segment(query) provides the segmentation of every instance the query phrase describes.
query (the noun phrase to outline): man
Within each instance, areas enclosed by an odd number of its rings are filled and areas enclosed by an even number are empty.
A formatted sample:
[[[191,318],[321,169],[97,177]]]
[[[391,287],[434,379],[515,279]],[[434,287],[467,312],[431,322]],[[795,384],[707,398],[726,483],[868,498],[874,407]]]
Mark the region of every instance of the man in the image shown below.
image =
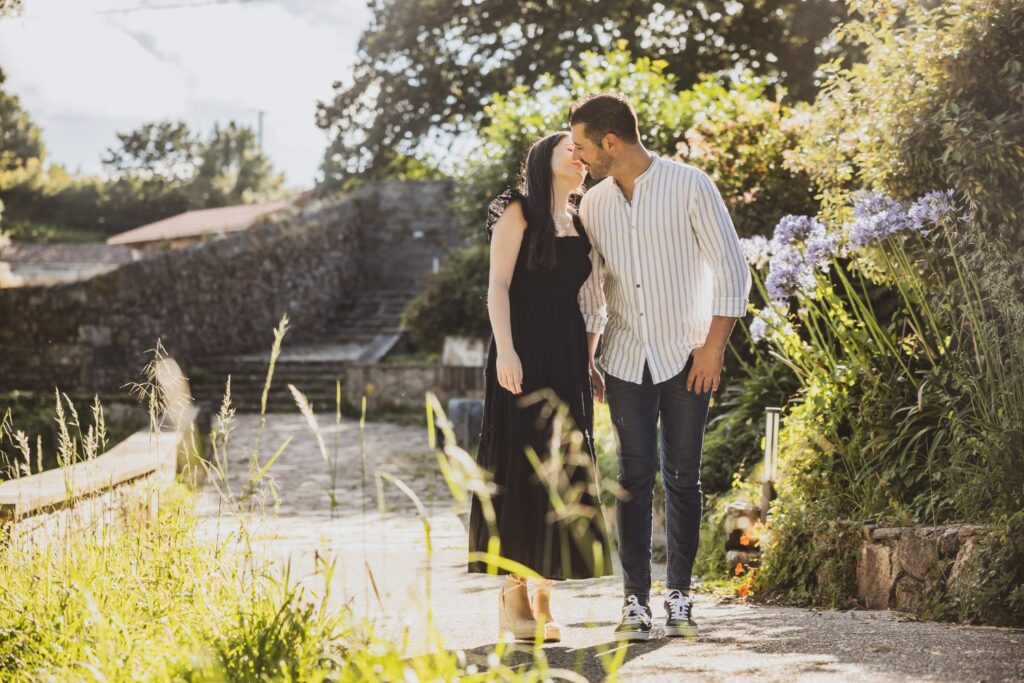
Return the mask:
[[[659,417],[661,425],[661,465],[666,499],[667,565],[666,636],[697,636],[689,591],[702,514],[702,494],[699,475],[703,437],[711,394],[718,388],[726,344],[737,318],[745,315],[752,280],[731,218],[713,181],[699,168],[653,155],[641,144],[635,112],[629,102],[618,94],[600,94],[575,102],[569,114],[575,153],[598,183],[583,196],[579,214],[592,241],[592,273],[580,292],[580,304],[586,320],[595,400],[607,400],[615,429],[621,493],[616,512],[625,596],[622,619],[615,636],[623,640],[646,640],[650,637],[652,614],[649,604],[651,582],[652,499],[658,460]],[[604,337],[599,371],[595,356],[601,333]]]

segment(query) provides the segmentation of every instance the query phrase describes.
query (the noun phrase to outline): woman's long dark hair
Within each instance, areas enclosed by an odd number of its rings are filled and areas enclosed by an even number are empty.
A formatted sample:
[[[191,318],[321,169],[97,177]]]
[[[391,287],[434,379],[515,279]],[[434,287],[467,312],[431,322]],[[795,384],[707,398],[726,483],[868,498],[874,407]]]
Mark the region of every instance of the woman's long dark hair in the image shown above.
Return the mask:
[[[527,264],[527,268],[534,269],[541,267],[550,269],[555,267],[556,261],[555,239],[556,235],[553,217],[553,177],[551,165],[554,148],[569,134],[565,132],[556,132],[545,137],[534,143],[527,155],[520,174],[520,187],[525,199],[524,214],[528,225],[532,228],[529,232]],[[571,213],[575,213],[583,191],[576,191],[569,197]]]

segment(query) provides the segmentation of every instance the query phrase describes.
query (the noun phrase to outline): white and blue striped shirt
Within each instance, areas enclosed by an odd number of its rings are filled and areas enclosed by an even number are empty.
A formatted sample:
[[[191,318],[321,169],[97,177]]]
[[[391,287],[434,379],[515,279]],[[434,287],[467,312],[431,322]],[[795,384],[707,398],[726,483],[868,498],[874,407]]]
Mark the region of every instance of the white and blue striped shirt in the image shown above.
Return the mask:
[[[693,348],[705,342],[713,316],[744,317],[752,280],[735,228],[720,194],[710,177],[697,167],[651,154],[652,164],[635,180],[632,201],[627,201],[618,183],[608,176],[584,194],[578,211],[592,243],[592,273],[581,289],[579,300],[588,331],[604,334],[600,365],[607,373],[630,382],[641,383],[645,358],[655,384],[681,373]]]

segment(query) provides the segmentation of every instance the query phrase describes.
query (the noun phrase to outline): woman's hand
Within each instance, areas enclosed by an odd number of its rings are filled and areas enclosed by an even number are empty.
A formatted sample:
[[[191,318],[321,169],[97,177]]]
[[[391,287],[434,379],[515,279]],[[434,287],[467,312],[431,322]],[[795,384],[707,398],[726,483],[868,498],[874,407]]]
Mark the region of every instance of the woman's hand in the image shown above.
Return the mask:
[[[594,400],[600,403],[604,403],[605,399],[605,387],[603,375],[601,373],[595,365],[591,365],[590,369]]]
[[[515,351],[509,351],[504,353],[498,352],[496,363],[497,378],[500,385],[511,393],[517,395],[522,393],[522,388],[523,372],[521,362]]]

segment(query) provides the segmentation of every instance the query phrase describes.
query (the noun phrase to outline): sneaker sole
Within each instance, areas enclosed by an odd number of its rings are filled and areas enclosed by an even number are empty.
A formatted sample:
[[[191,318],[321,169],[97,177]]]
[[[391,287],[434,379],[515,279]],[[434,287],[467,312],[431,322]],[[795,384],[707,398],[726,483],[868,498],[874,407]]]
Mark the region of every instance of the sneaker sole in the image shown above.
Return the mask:
[[[621,632],[615,633],[615,638],[619,641],[646,641],[650,639],[650,632],[641,632]]]
[[[665,627],[665,635],[669,637],[698,637],[698,630],[694,628],[680,627]]]

